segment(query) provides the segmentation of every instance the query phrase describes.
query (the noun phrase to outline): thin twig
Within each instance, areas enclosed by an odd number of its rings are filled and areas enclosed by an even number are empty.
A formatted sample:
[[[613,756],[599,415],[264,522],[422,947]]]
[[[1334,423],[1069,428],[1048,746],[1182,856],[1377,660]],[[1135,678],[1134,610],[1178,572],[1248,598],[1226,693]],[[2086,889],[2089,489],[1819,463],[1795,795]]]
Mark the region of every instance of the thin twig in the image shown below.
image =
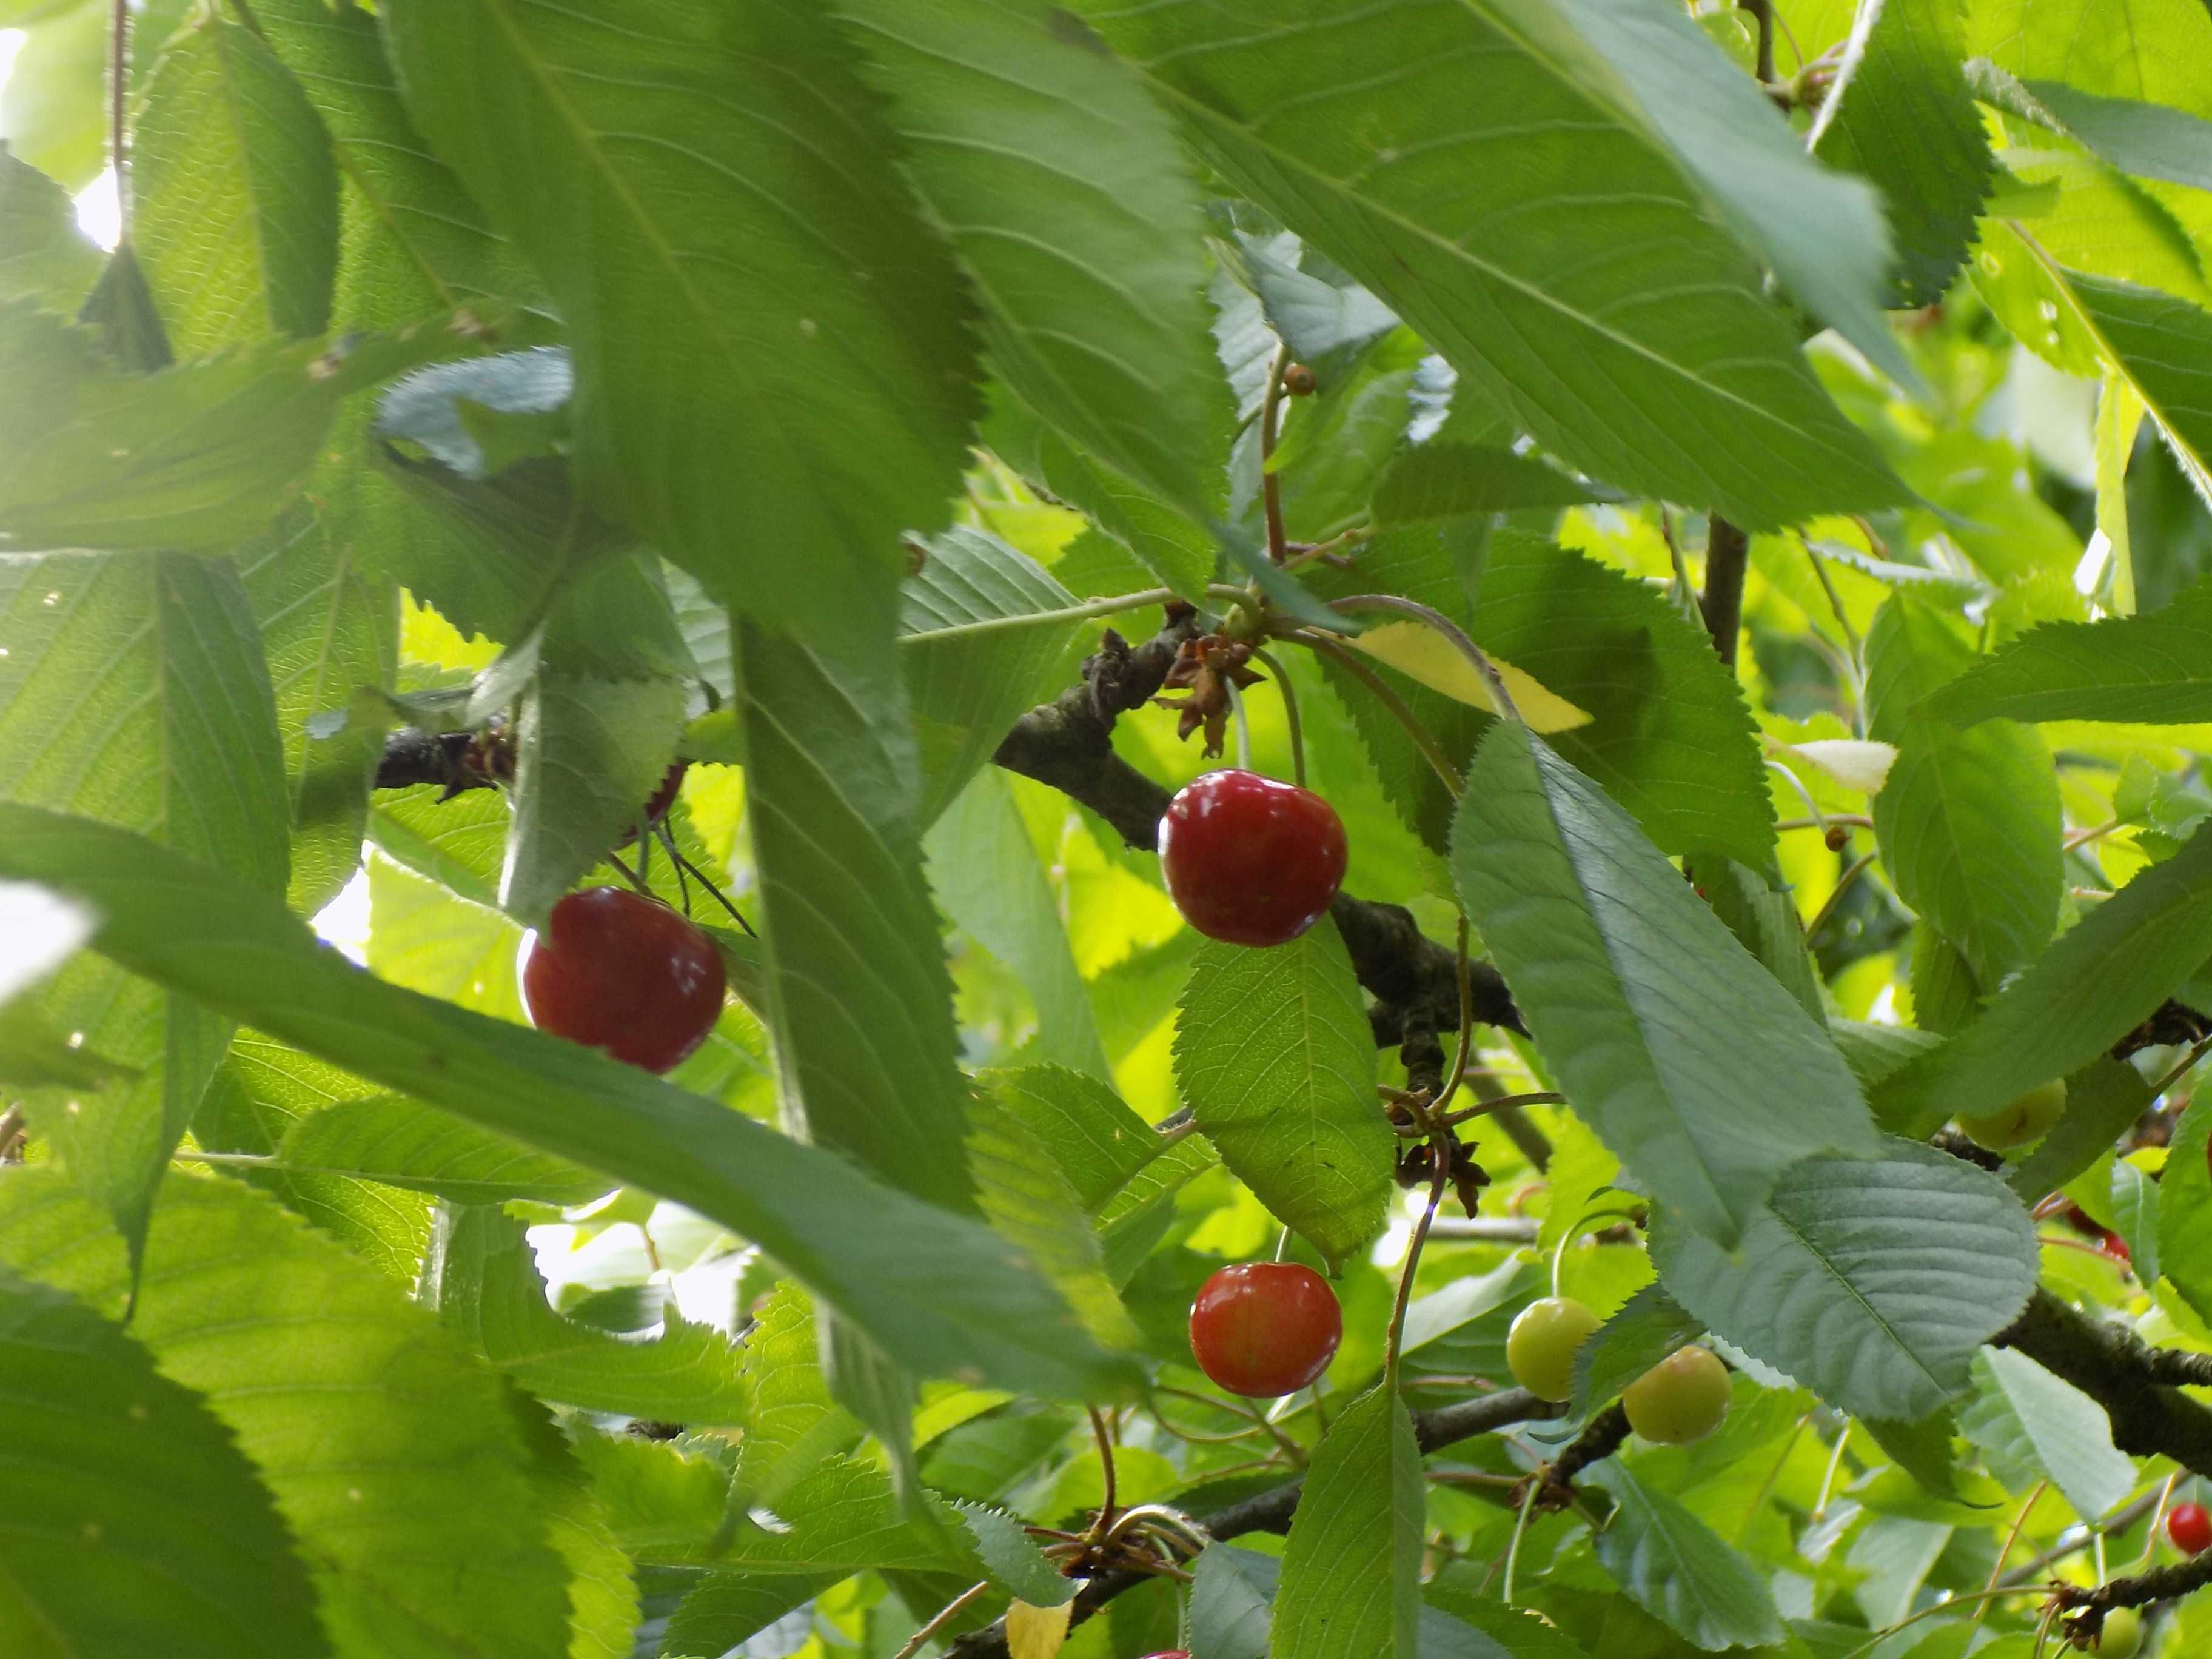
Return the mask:
[[[1268,653],[1255,647],[1251,657],[1268,670],[1277,687],[1283,705],[1291,760],[1293,781],[1303,788],[1306,783],[1305,754],[1299,708],[1295,690],[1281,663]]]
[[[1456,770],[1441,744],[1396,691],[1360,656],[1329,635],[1316,630],[1300,630],[1289,636],[1340,665],[1360,682],[1401,725],[1417,748],[1455,799],[1461,793],[1462,786]]]
[[[1279,344],[1270,363],[1260,417],[1259,439],[1263,508],[1269,557],[1277,565],[1285,564],[1289,556],[1282,512],[1279,486],[1273,465],[1278,438],[1277,423],[1283,395],[1284,374],[1291,360],[1288,344]]]
[[[118,220],[127,234],[130,198],[126,149],[126,112],[129,77],[128,45],[131,33],[130,0],[114,0],[111,16],[110,36],[109,143],[117,195]]]
[[[1426,1204],[1413,1231],[1401,1275],[1387,1340],[1383,1376],[1385,1388],[1396,1387],[1404,1323],[1419,1261],[1450,1173],[1450,1152],[1441,1141],[1434,1141],[1431,1146],[1433,1171]]]
[[[990,1581],[987,1580],[975,1585],[949,1603],[921,1628],[892,1659],[911,1659],[951,1620],[990,1589]]]
[[[1810,939],[1830,917],[1841,900],[1863,873],[1879,856],[1879,853],[1869,853],[1861,857],[1844,870],[1835,886],[1812,920],[1804,928],[1804,937]]]
[[[1104,1415],[1097,1407],[1089,1405],[1086,1408],[1102,1463],[1103,1489],[1101,1507],[1091,1531],[1091,1541],[1097,1542],[1109,1525],[1116,1506],[1116,1475],[1113,1442]]]

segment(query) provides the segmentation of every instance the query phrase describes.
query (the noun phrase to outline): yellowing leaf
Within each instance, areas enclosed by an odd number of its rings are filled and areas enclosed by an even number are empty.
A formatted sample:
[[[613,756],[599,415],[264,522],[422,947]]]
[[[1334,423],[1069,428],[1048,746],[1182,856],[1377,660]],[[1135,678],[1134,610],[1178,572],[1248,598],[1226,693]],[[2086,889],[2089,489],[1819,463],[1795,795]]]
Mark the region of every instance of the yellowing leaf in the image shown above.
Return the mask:
[[[1498,713],[1489,690],[1468,659],[1442,635],[1420,622],[1401,621],[1373,625],[1346,641],[1432,690],[1486,712]],[[1524,721],[1540,734],[1563,731],[1589,724],[1591,715],[1550,691],[1527,673],[1493,656],[1491,659]]]
[[[1055,1607],[1039,1607],[1017,1599],[1011,1603],[1005,1616],[1006,1639],[1011,1659],[1054,1659],[1066,1638],[1074,1605],[1073,1599]]]
[[[1848,739],[1819,739],[1789,746],[1787,751],[1806,761],[1850,788],[1870,795],[1880,793],[1898,756],[1897,748],[1887,743]]]

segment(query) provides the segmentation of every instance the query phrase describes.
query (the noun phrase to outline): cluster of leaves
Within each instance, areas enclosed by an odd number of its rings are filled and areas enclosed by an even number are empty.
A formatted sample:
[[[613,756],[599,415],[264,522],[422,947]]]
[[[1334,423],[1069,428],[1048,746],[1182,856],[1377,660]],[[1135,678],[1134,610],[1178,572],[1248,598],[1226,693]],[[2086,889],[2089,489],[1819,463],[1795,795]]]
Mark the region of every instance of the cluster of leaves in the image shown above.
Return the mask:
[[[26,38],[1,100],[0,624],[0,1367],[9,1382],[0,1650],[416,1659],[906,1654],[921,1627],[1031,1659],[1357,1655],[2028,1657],[2046,1632],[2043,1577],[2121,1571],[2211,1468],[2116,1444],[2106,1407],[2001,1339],[2039,1288],[2164,1347],[2212,1353],[2212,1116],[2185,1112],[2212,983],[2212,17],[2197,0],[1783,0],[1747,11],[1660,0],[158,0],[129,15],[122,244],[87,242],[70,202],[99,167],[110,10],[74,0],[0,0]],[[1257,768],[1306,775],[1346,822],[1351,890],[1496,963],[1528,1030],[1440,1033],[1468,1098],[1547,1097],[1471,1127],[1492,1212],[1409,1244],[1388,1099],[1407,1095],[1403,991],[1334,921],[1265,952],[1199,941],[1070,769],[1064,792],[991,765],[1014,721],[1073,684],[1104,620],[1148,629],[1164,600],[1270,647],[1232,722]],[[724,882],[761,939],[717,928],[735,994],[706,1047],[663,1082],[526,1029],[513,978],[521,932],[589,880],[677,756],[690,761],[669,844]],[[1190,1362],[1184,1314],[1212,1268],[1285,1249],[1334,1274],[1346,1336],[1321,1385],[1265,1409],[1216,1390]],[[1736,1367],[1726,1425],[1692,1448],[1627,1445],[1544,1513],[1516,1497],[1638,1374],[1700,1340]],[[1568,1402],[1455,1441],[1448,1411],[1501,1391],[1514,1315],[1559,1291],[1601,1315]],[[500,788],[374,787],[396,724],[464,732],[514,763]],[[2069,1086],[2057,1127],[1992,1171],[1928,1141],[2057,1077]],[[1152,1571],[1079,1624],[1065,1565],[1141,1507]],[[1148,710],[1121,718],[1122,757],[1170,784],[1208,763]],[[1332,608],[1376,593],[1412,601],[1491,653],[1521,717],[1442,633]],[[1189,1527],[1304,1478],[1288,1543]],[[2212,1597],[2155,1614],[2169,1655],[2212,1644]],[[672,903],[703,902],[665,856],[638,873]]]

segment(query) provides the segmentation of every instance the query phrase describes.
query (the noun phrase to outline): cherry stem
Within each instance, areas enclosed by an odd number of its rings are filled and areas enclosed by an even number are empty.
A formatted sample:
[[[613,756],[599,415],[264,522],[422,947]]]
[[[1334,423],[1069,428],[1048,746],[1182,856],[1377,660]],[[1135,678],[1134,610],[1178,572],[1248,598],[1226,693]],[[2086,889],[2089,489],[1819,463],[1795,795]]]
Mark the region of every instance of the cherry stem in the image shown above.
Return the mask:
[[[1498,714],[1518,723],[1525,723],[1494,664],[1466,632],[1439,611],[1410,599],[1390,594],[1354,595],[1329,602],[1329,609],[1347,614],[1363,611],[1377,611],[1406,617],[1419,622],[1437,632],[1474,666],[1493,697]]]
[[[1558,1105],[1565,1103],[1565,1097],[1557,1091],[1538,1091],[1500,1096],[1447,1115],[1441,1121],[1444,1127],[1452,1127],[1503,1109],[1534,1105]]]
[[[918,1631],[892,1659],[912,1659],[949,1622],[990,1589],[990,1581],[987,1579],[972,1587],[950,1602]]]
[[[1470,967],[1468,953],[1469,926],[1463,910],[1458,917],[1456,940],[1456,981],[1460,1010],[1458,1041],[1453,1069],[1431,1109],[1440,1115],[1459,1091],[1466,1074],[1471,1052],[1474,1017]],[[1448,1120],[1437,1117],[1440,1125],[1448,1123]]]
[[[1393,688],[1363,659],[1328,634],[1302,629],[1287,636],[1341,665],[1364,686],[1400,723],[1455,799],[1462,793],[1462,782],[1439,742]]]
[[[1293,781],[1300,787],[1305,787],[1307,779],[1302,723],[1296,692],[1281,663],[1265,651],[1255,647],[1251,653],[1254,659],[1263,665],[1270,672],[1278,689],[1283,703],[1291,761]]]
[[[1237,740],[1238,769],[1249,772],[1252,769],[1252,749],[1249,720],[1242,692],[1234,681],[1224,677],[1222,682],[1230,701],[1234,720]]]
[[[1087,1406],[1086,1409],[1102,1462],[1103,1477],[1102,1505],[1086,1540],[1095,1545],[1103,1537],[1115,1513],[1116,1498],[1116,1474],[1112,1439],[1103,1414],[1096,1406]]]
[[[1272,465],[1277,444],[1279,415],[1284,391],[1284,374],[1291,360],[1288,344],[1279,344],[1270,363],[1260,419],[1259,434],[1262,498],[1269,557],[1275,565],[1285,565],[1289,556],[1283,517],[1279,482]]]
[[[1449,1178],[1451,1164],[1450,1153],[1443,1141],[1431,1141],[1432,1174],[1426,1203],[1412,1234],[1398,1286],[1388,1334],[1384,1372],[1385,1385],[1395,1389],[1397,1384],[1404,1323],[1419,1264]]]
[[[1845,869],[1834,888],[1803,931],[1803,936],[1809,940],[1829,918],[1851,886],[1879,855],[1878,851],[1863,855]]]

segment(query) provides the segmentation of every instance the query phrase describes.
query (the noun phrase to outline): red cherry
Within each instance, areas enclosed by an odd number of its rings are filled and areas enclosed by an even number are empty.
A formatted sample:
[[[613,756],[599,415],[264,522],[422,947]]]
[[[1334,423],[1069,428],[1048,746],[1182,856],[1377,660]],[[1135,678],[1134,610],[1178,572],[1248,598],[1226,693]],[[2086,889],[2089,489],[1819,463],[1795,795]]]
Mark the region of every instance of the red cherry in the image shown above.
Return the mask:
[[[654,1073],[665,1073],[696,1050],[714,1024],[725,998],[725,974],[718,952],[702,931],[667,906],[622,888],[596,887],[569,894],[554,905],[546,927],[526,937],[520,962],[523,1001],[536,1027]]]
[[[1310,1384],[1327,1369],[1342,1339],[1341,1311],[1336,1296],[1321,1275],[1299,1262],[1269,1262],[1228,1265],[1210,1275],[1193,1304],[1190,1318],[1191,1346],[1199,1366],[1216,1384],[1231,1393],[1259,1399],[1286,1395]]]
[[[2131,1266],[2131,1253],[2125,1241],[2117,1233],[2107,1231],[2103,1232],[2096,1248],[2109,1258],[2124,1266]]]
[[[1174,797],[1159,823],[1158,847],[1168,890],[1180,912],[1199,932],[1214,939],[1255,947],[1282,945],[1303,933],[1328,909],[1344,875],[1348,851],[1342,822],[1326,799],[1302,787],[1233,769],[1208,774],[1188,784]]]
[[[687,769],[687,763],[678,761],[670,766],[646,805],[642,816],[644,823],[647,827],[657,825],[665,816],[677,797]],[[630,844],[636,839],[638,826],[633,823],[625,828],[617,845],[618,848]]]
[[[2166,1516],[2166,1528],[2169,1538],[2177,1549],[2190,1556],[2197,1556],[2212,1549],[2212,1514],[2201,1504],[2191,1502],[2175,1506]]]

